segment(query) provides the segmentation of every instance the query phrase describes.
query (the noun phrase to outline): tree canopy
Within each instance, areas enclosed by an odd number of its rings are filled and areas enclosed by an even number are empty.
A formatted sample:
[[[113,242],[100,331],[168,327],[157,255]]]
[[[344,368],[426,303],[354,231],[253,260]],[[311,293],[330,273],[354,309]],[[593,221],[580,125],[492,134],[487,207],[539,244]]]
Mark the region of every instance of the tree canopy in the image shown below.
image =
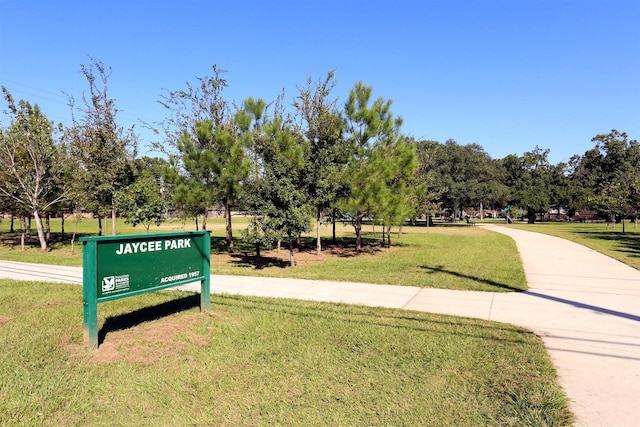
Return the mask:
[[[37,106],[23,100],[15,102],[11,94],[3,89],[9,125],[0,129],[0,210],[15,216],[35,218],[42,250],[49,247],[40,218],[63,200],[65,208],[91,212],[102,218],[111,214],[114,234],[116,214],[133,224],[159,224],[171,213],[202,220],[203,229],[212,210],[223,212],[226,220],[225,234],[228,250],[235,251],[231,216],[245,213],[253,218],[243,236],[256,245],[256,254],[264,246],[285,240],[289,242],[290,262],[294,265],[294,241],[316,221],[316,253],[323,251],[319,231],[325,216],[354,225],[356,251],[361,251],[363,223],[382,224],[384,243],[391,245],[390,229],[407,221],[438,212],[461,219],[464,210],[477,210],[482,219],[486,205],[494,211],[513,208],[525,213],[530,223],[555,211],[558,217],[587,208],[616,221],[637,217],[640,206],[640,144],[618,130],[593,136],[594,147],[566,163],[550,164],[549,150],[537,146],[521,155],[512,154],[495,160],[479,144],[420,140],[402,133],[402,119],[391,112],[392,100],[373,96],[373,88],[357,81],[342,104],[331,96],[336,84],[334,71],[317,80],[308,78],[288,105],[284,93],[272,102],[250,96],[239,105],[225,99],[225,71],[214,65],[212,74],[186,83],[186,89],[165,92],[159,101],[167,110],[168,117],[156,123],[165,135],[153,146],[163,154],[159,158],[138,157],[138,140],[133,127],[125,128],[119,124],[117,104],[107,90],[111,69],[93,58],[80,69],[89,86],[79,108],[71,96],[72,125],[59,131]]]

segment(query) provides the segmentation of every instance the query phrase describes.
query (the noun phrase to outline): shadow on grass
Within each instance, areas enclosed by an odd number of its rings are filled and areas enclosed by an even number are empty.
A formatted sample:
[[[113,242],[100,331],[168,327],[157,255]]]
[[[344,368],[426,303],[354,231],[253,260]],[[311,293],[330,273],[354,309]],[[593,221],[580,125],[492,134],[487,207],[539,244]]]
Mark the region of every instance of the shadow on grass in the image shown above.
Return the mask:
[[[574,231],[575,234],[583,236],[588,239],[595,240],[599,240],[611,242],[615,242],[618,247],[613,249],[617,251],[626,253],[633,257],[640,257],[640,235],[637,235],[612,231],[610,232]]]
[[[524,289],[519,288],[502,283],[474,276],[453,271],[445,269],[442,266],[432,267],[424,265],[419,267],[428,271],[433,274],[434,273],[443,273],[451,275],[457,277],[475,281],[494,287],[499,288],[505,289],[513,291],[520,292],[524,291]]]
[[[212,253],[217,254],[228,254],[231,258],[231,263],[241,267],[250,267],[256,270],[272,267],[281,268],[286,268],[290,266],[288,258],[288,248],[282,247],[279,252],[285,256],[283,257],[273,256],[273,249],[267,248],[261,248],[262,254],[260,257],[256,256],[255,247],[247,244],[241,239],[234,239],[235,247],[235,252],[229,253],[225,238],[212,238]],[[379,239],[362,237],[362,248],[359,253],[355,252],[355,238],[349,238],[341,237],[333,241],[333,239],[323,239],[322,244],[322,249],[323,253],[342,258],[350,258],[366,254],[372,255],[379,252],[384,249],[382,243]],[[300,241],[295,243],[294,248],[295,254],[299,253],[316,254],[316,242],[315,238],[309,237],[304,237]],[[404,246],[400,242],[393,245],[396,246]]]
[[[288,261],[279,258],[262,256],[261,257],[246,255],[233,254],[230,255],[232,259],[231,263],[238,266],[245,267],[251,267],[256,270],[260,270],[266,268],[273,267],[282,268],[282,269],[286,268],[290,265]]]
[[[292,300],[282,299],[261,298],[224,294],[217,297],[214,304],[222,306],[238,307],[272,313],[301,317],[342,321],[346,324],[355,324],[376,327],[412,330],[419,332],[431,333],[445,336],[452,333],[451,327],[461,328],[457,335],[473,338],[488,339],[517,343],[522,343],[524,339],[514,338],[507,338],[502,334],[509,332],[524,336],[531,333],[522,328],[509,324],[494,322],[489,323],[481,320],[438,314],[414,312],[415,315],[404,315],[394,309],[375,307],[351,306],[347,308],[342,304],[333,304],[322,302],[316,303],[312,306],[301,307],[300,303]]]
[[[98,332],[98,343],[102,344],[108,333],[124,330],[131,328],[146,322],[156,320],[184,311],[200,306],[200,294],[194,294],[186,297],[169,301],[159,304],[142,308],[131,312],[117,315],[107,318],[105,322]]]

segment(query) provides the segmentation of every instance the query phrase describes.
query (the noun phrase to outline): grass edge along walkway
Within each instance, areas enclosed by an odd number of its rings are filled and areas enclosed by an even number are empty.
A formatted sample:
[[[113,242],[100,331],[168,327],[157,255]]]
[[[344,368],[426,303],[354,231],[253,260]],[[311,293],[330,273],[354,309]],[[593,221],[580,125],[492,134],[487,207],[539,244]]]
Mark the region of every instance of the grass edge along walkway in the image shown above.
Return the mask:
[[[515,243],[508,237],[476,227],[405,227],[400,238],[395,235],[392,248],[382,248],[371,232],[365,233],[370,242],[364,253],[355,256],[350,245],[337,247],[326,246],[322,256],[315,255],[315,245],[311,253],[297,253],[298,258],[304,258],[297,267],[289,268],[285,249],[279,255],[273,251],[259,260],[253,255],[245,256],[241,253],[229,254],[225,251],[212,251],[212,274],[342,281],[468,290],[506,292],[526,290],[526,280]],[[24,253],[15,247],[0,246],[0,259],[12,261],[81,266],[81,255],[78,245],[74,256],[67,247],[58,248],[47,254],[42,254],[35,248]],[[343,241],[348,243],[351,233],[344,232]],[[224,238],[216,235],[218,231],[214,230],[214,241]]]
[[[198,299],[182,293],[165,291],[104,303],[99,307],[102,345],[95,353],[82,348],[81,291],[78,286],[4,280],[0,281],[0,384],[0,425],[54,424],[59,425],[245,425],[384,425],[571,425],[571,415],[547,354],[536,336],[518,327],[491,322],[400,310],[275,299],[218,295],[209,315],[197,311]]]

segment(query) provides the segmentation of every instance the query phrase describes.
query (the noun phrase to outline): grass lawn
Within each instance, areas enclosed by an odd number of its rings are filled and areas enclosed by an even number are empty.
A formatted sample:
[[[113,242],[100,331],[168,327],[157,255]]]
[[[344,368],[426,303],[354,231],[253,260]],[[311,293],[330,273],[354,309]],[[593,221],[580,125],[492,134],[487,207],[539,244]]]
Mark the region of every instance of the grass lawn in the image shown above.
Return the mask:
[[[531,333],[511,325],[424,313],[333,304],[215,295],[210,313],[198,313],[199,296],[170,290],[103,303],[99,307],[100,347],[96,350],[85,349],[82,340],[82,299],[80,286],[0,280],[0,425],[93,425],[162,426],[177,425],[405,425],[438,426],[571,426],[572,420],[565,396],[557,384],[555,371],[541,342]]]
[[[621,224],[610,225],[608,229],[606,223],[547,222],[538,222],[534,224],[521,223],[517,221],[508,226],[529,231],[533,231],[556,236],[581,244],[620,261],[640,271],[640,229],[634,229],[633,224],[628,221],[625,225],[625,233],[623,234]]]
[[[289,268],[288,249],[263,251],[260,258],[256,257],[252,247],[241,240],[240,230],[246,226],[246,218],[234,218],[234,236],[238,250],[233,254],[227,253],[223,219],[210,220],[209,227],[212,231],[212,274],[246,275],[331,280],[500,292],[526,289],[526,281],[515,244],[509,237],[484,230],[480,227],[455,226],[423,227],[404,227],[402,235],[392,234],[392,248],[386,248],[381,245],[380,227],[375,234],[370,226],[364,229],[365,251],[357,255],[353,252],[355,234],[352,227],[338,226],[337,242],[331,243],[331,229],[322,228],[324,250],[321,256],[316,255],[314,233],[303,236],[302,245],[296,249],[295,257],[298,265]],[[53,264],[78,266],[82,265],[81,246],[77,242],[73,253],[69,241],[72,221],[66,221],[67,234],[64,240],[60,236],[61,225],[59,220],[52,220],[52,229],[57,239],[49,253],[41,253],[36,239],[32,238],[27,252],[20,251],[18,235],[7,234],[9,224],[6,220],[0,224],[4,243],[0,247],[0,259]],[[77,231],[83,235],[97,235],[97,220],[82,220]],[[182,223],[173,222],[154,227],[151,231],[179,231],[183,229]],[[123,222],[118,222],[118,233],[143,233],[144,229],[135,229]]]

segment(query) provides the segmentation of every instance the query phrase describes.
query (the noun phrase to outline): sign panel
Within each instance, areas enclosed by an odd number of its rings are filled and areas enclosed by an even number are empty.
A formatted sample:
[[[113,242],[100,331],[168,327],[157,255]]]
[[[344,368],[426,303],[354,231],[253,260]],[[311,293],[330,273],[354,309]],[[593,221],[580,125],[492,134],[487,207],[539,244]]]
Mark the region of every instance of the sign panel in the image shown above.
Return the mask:
[[[163,288],[187,281],[192,282],[203,277],[202,260],[204,250],[202,239],[197,236],[146,236],[134,240],[128,239],[104,241],[97,246],[98,300],[111,299],[116,296],[151,288]]]
[[[137,235],[128,235],[80,238],[83,245],[83,294],[85,331],[90,346],[97,347],[97,303],[194,282],[201,281],[201,311],[208,311],[210,302],[210,234],[206,231],[198,232],[164,233]]]

